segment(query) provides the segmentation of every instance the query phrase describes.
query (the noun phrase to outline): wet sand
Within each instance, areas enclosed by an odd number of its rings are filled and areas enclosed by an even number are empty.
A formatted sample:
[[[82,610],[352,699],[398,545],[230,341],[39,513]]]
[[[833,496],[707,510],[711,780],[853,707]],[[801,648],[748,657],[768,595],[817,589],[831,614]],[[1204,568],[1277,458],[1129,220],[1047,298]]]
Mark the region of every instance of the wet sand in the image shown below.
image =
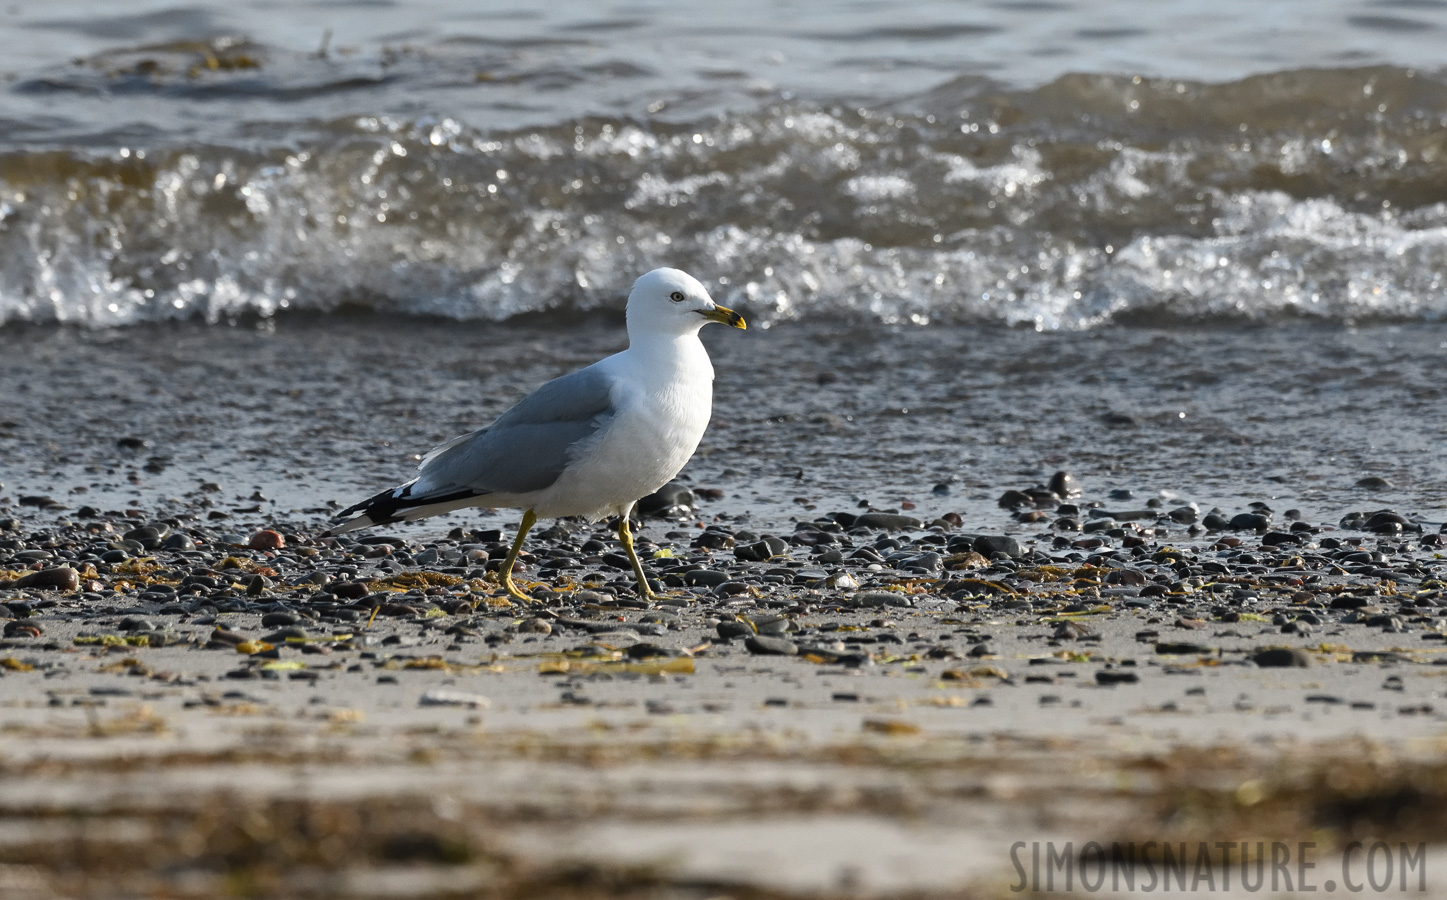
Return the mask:
[[[0,603],[9,611],[0,656],[0,883],[6,896],[867,896],[1009,895],[1015,841],[1319,840],[1325,848],[1364,838],[1443,842],[1444,594],[1440,329],[1037,335],[1002,331],[788,330],[708,337],[720,378],[714,425],[686,475],[696,506],[643,524],[651,568],[670,596],[652,609],[635,601],[606,527],[566,524],[538,534],[526,578],[545,604],[507,608],[487,573],[515,513],[460,514],[342,542],[315,537],[330,510],[404,477],[417,451],[486,421],[536,383],[619,347],[618,323],[596,319],[553,330],[338,317],[232,328],[156,327],[103,334],[26,328],[9,331],[0,379],[19,388],[0,416]],[[14,582],[62,566],[59,589]]]

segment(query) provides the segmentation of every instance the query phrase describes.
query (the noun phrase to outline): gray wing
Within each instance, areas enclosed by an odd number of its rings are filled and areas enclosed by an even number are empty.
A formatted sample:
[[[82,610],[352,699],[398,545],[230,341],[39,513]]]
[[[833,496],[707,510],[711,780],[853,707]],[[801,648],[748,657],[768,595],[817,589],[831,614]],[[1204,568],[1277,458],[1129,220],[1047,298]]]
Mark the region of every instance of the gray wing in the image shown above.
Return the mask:
[[[521,493],[540,490],[554,484],[569,462],[575,445],[595,435],[615,414],[611,396],[611,380],[591,366],[548,382],[502,414],[491,426],[459,437],[429,452],[421,462],[416,494],[432,495],[464,490],[476,493]]]

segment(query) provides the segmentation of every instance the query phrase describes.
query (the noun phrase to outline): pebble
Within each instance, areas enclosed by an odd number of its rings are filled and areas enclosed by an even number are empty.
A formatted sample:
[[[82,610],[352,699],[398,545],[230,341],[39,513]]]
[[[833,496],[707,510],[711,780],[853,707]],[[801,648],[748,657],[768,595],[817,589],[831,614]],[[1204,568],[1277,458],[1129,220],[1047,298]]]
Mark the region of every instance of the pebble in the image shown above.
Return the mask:
[[[910,602],[908,595],[887,591],[861,591],[850,596],[844,601],[850,606],[858,608],[881,608],[887,606],[909,606]]]
[[[1016,539],[1006,536],[982,535],[976,538],[971,549],[975,552],[989,559],[998,553],[1013,559],[1021,558],[1024,554],[1024,550]]]
[[[1380,534],[1399,534],[1406,529],[1414,527],[1413,523],[1404,517],[1392,511],[1384,511],[1373,513],[1366,520],[1361,527],[1365,530]]]
[[[716,632],[721,639],[732,640],[736,638],[753,636],[757,632],[750,624],[744,621],[721,621],[715,627]]]
[[[76,591],[80,586],[80,575],[75,569],[63,566],[33,572],[9,583],[0,582],[0,587],[45,589],[44,590]]]
[[[628,647],[625,652],[628,657],[633,659],[668,658],[676,658],[691,655],[679,648],[668,647],[646,642],[641,642]]]
[[[1102,685],[1108,685],[1136,683],[1140,680],[1138,674],[1134,672],[1115,670],[1100,670],[1095,673],[1095,683]]]
[[[1241,513],[1232,517],[1229,521],[1227,527],[1232,530],[1248,530],[1260,532],[1265,532],[1270,526],[1270,517],[1259,513]]]
[[[760,617],[752,617],[750,621],[759,634],[777,635],[797,631],[797,627],[791,619],[781,616],[762,616]]]
[[[794,656],[798,655],[799,649],[795,643],[783,638],[765,635],[751,635],[745,639],[745,647],[749,652],[759,655]]]
[[[165,550],[180,551],[193,550],[196,546],[194,542],[189,536],[179,533],[172,533],[163,540],[160,545],[160,549]]]
[[[436,706],[449,707],[459,707],[473,709],[484,709],[490,707],[490,700],[486,697],[479,694],[446,688],[434,688],[423,693],[419,699],[419,706],[430,707]],[[390,683],[396,683],[394,678]]]
[[[591,635],[591,642],[612,645],[632,644],[638,642],[641,636],[638,632],[631,629],[618,628],[611,630],[595,632]]]
[[[1256,652],[1249,657],[1258,667],[1290,667],[1303,668],[1311,666],[1312,662],[1310,656],[1304,651],[1293,648],[1271,648]]]
[[[263,642],[275,644],[283,644],[291,640],[305,641],[310,639],[309,633],[303,628],[296,626],[287,626],[279,629],[260,638]]]
[[[1173,521],[1179,524],[1184,524],[1188,525],[1196,523],[1200,517],[1199,507],[1193,504],[1177,507],[1169,511],[1167,515]]]
[[[1078,482],[1067,472],[1062,470],[1054,473],[1049,482],[1048,487],[1051,493],[1063,500],[1081,494]]]
[[[1206,655],[1215,653],[1215,649],[1202,644],[1186,642],[1156,642],[1155,647],[1155,653],[1162,655]]]
[[[786,554],[788,550],[788,544],[782,538],[767,536],[759,540],[739,545],[734,548],[734,554],[739,560],[761,562]]]
[[[131,639],[132,647],[114,649],[150,663],[144,650],[204,638],[213,679],[378,677],[372,667],[464,651],[463,656],[545,660],[568,643],[539,639],[562,631],[595,660],[603,643],[633,659],[714,658],[700,667],[738,665],[742,653],[781,657],[759,669],[836,675],[877,666],[882,672],[928,678],[955,660],[964,681],[1134,684],[1152,671],[1182,674],[1193,657],[1210,657],[1224,672],[1246,660],[1258,666],[1304,666],[1314,664],[1308,651],[1262,645],[1318,629],[1333,644],[1384,641],[1380,632],[1412,633],[1389,641],[1430,651],[1441,636],[1443,564],[1426,538],[1438,537],[1392,509],[1352,511],[1333,524],[1304,521],[1292,510],[1273,528],[1264,504],[1229,517],[1166,494],[1119,511],[1104,511],[1097,499],[1060,502],[1079,490],[1073,482],[1023,490],[1014,509],[1089,522],[1093,534],[1046,533],[1046,524],[995,512],[1001,530],[1022,529],[1021,535],[967,533],[955,516],[917,518],[895,512],[832,513],[778,526],[783,537],[721,514],[706,529],[691,524],[653,525],[643,543],[650,573],[673,590],[655,600],[636,599],[615,539],[599,525],[590,532],[568,522],[541,532],[524,559],[542,606],[501,610],[481,601],[498,591],[491,575],[511,535],[458,529],[446,541],[406,541],[396,535],[321,541],[288,521],[273,528],[237,516],[225,527],[184,515],[153,522],[139,511],[122,516],[95,511],[75,525],[27,521],[0,527],[5,636],[14,641],[39,638],[69,649],[72,632],[51,626],[84,621],[88,636]],[[1085,649],[1098,661],[1127,659],[1132,638],[1109,623],[1139,615],[1141,667],[1083,668],[1072,662]],[[580,679],[645,678],[637,671],[607,670],[609,654],[581,677],[573,673],[566,692],[583,702]],[[1353,650],[1358,664],[1423,661],[1416,651]],[[1034,674],[1012,680],[990,658],[1026,659]],[[429,579],[404,590],[376,583],[423,568]],[[290,671],[302,653],[327,655],[333,667]],[[1088,622],[1060,616],[1107,605],[1117,612]],[[247,641],[274,645],[264,657],[236,652]],[[1087,641],[1058,658],[1043,642]],[[45,659],[41,639],[22,646],[28,659]],[[381,683],[403,683],[414,677],[401,671]],[[236,628],[204,631],[220,617]],[[262,670],[262,659],[275,659],[287,668]],[[606,554],[622,569],[598,565]],[[375,608],[381,618],[363,630]]]
[[[911,530],[921,528],[923,524],[921,520],[910,516],[889,513],[869,512],[858,516],[853,523],[855,527],[889,531]]]
[[[1201,525],[1209,532],[1219,532],[1227,530],[1231,528],[1230,521],[1218,512],[1213,511],[1206,514],[1201,520]]]
[[[674,481],[665,485],[657,491],[638,500],[637,508],[640,515],[664,518],[676,518],[691,515],[697,504],[697,498],[693,490],[681,482]]]
[[[694,569],[684,573],[682,577],[685,585],[692,586],[713,588],[731,580],[732,576],[728,572],[706,569]]]
[[[1053,640],[1074,640],[1093,635],[1094,631],[1084,623],[1072,621],[1058,623],[1052,635]]]

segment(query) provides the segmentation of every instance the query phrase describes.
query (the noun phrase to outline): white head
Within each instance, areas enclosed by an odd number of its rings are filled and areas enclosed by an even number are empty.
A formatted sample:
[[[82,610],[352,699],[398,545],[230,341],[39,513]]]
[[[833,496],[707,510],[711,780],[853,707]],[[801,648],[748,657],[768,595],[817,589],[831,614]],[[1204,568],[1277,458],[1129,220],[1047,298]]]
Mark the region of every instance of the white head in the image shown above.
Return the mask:
[[[709,322],[720,322],[741,329],[746,327],[743,318],[733,311],[714,303],[703,285],[687,273],[671,268],[659,268],[645,274],[635,282],[627,302],[626,317],[630,339],[646,333],[660,333],[671,336],[696,334],[701,327]]]

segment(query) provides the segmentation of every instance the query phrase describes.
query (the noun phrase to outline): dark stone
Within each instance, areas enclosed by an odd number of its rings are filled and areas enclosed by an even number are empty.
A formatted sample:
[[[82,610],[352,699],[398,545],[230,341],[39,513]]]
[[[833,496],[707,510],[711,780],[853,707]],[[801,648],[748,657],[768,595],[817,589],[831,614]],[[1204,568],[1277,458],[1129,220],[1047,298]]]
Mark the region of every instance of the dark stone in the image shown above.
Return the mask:
[[[1270,526],[1270,517],[1259,513],[1240,513],[1230,519],[1228,525],[1231,530],[1248,530],[1260,532],[1265,532]]]
[[[929,552],[916,556],[908,557],[897,562],[896,568],[905,572],[932,577],[939,577],[944,571],[943,560],[939,553]]]
[[[1130,683],[1137,683],[1139,679],[1138,673],[1115,670],[1100,670],[1095,673],[1096,683],[1102,685],[1110,685]]]
[[[638,500],[637,508],[639,515],[669,518],[690,515],[697,504],[697,499],[694,493],[688,486],[676,481],[665,485],[657,491]]]
[[[766,536],[760,540],[737,546],[734,551],[735,556],[740,560],[761,562],[787,553],[788,543],[782,539],[774,536]]]
[[[359,581],[347,581],[330,584],[323,590],[341,599],[359,600],[367,596],[370,591],[366,583]]]
[[[1158,642],[1155,646],[1155,653],[1162,655],[1194,655],[1211,654],[1216,651],[1212,648],[1204,645],[1186,642]]]
[[[715,570],[703,569],[696,569],[683,573],[682,578],[685,586],[710,587],[716,587],[730,580],[731,576],[727,573]]]
[[[1081,494],[1077,481],[1068,473],[1062,470],[1055,473],[1051,478],[1048,485],[1050,491],[1058,497],[1062,499]]]
[[[693,547],[712,550],[732,549],[736,544],[736,539],[731,535],[718,531],[706,530],[695,538],[692,542]]]
[[[1311,666],[1311,658],[1307,653],[1301,650],[1292,648],[1270,648],[1258,652],[1249,657],[1258,667],[1291,667],[1304,668]]]
[[[1013,559],[1024,556],[1024,550],[1016,539],[1008,536],[982,535],[975,539],[972,549],[989,559],[996,553],[1001,553]]]
[[[1294,545],[1299,544],[1304,540],[1304,536],[1299,533],[1273,532],[1268,532],[1261,537],[1261,545],[1264,547],[1288,544]]]
[[[1413,527],[1413,523],[1409,520],[1392,511],[1384,510],[1371,515],[1362,526],[1364,530],[1379,534],[1400,534],[1403,530]]]
[[[645,659],[661,657],[670,658],[678,657],[684,655],[681,650],[644,642],[640,642],[627,648],[626,653],[632,659]]]
[[[285,627],[261,637],[262,641],[273,644],[285,644],[290,640],[307,640],[310,636],[305,629],[295,626]]]
[[[998,504],[1001,508],[1008,509],[1013,509],[1025,506],[1032,505],[1033,502],[1028,494],[1018,490],[1011,489],[1004,492],[998,500]]]
[[[190,550],[195,548],[195,545],[191,538],[184,534],[180,533],[172,533],[161,542],[161,549],[168,550]]]
[[[904,530],[921,528],[923,524],[921,520],[908,516],[896,514],[870,512],[858,516],[854,523],[854,527],[859,527],[890,531]]]
[[[736,638],[753,636],[756,630],[743,621],[721,621],[716,626],[716,630],[721,639],[730,640]]]
[[[632,570],[632,562],[626,554],[615,552],[610,552],[602,555],[602,562],[612,568],[627,571]],[[519,570],[515,566],[515,571]]]
[[[1340,595],[1333,598],[1330,602],[1329,606],[1333,609],[1358,609],[1370,605],[1372,599],[1364,596],[1352,595]]]
[[[13,620],[6,623],[3,629],[3,636],[9,638],[18,638],[39,637],[42,633],[42,629],[37,625],[21,620]]]

